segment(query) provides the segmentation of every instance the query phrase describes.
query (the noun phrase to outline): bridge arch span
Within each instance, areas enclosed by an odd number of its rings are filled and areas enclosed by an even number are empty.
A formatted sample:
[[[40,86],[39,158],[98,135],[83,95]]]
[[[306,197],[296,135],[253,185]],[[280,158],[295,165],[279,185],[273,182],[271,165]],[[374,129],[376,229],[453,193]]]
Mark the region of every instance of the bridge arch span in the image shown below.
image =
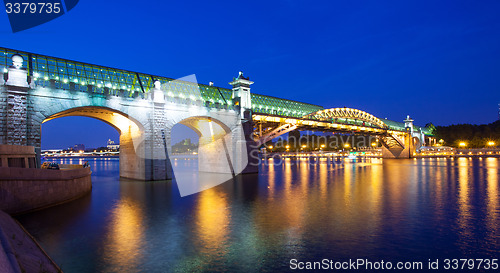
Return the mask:
[[[141,122],[134,118],[127,115],[120,111],[106,107],[86,106],[71,108],[51,115],[44,119],[42,123],[62,117],[79,116],[93,118],[105,122],[117,130],[120,134],[120,164],[120,176],[123,177],[135,179],[143,179],[145,174],[144,157],[144,148],[143,141],[145,129]]]
[[[244,140],[245,136],[241,124],[240,117],[236,112],[227,110],[219,111],[208,111],[202,108],[191,108],[191,111],[169,111],[165,133],[168,134],[167,139],[169,151],[171,151],[171,138],[172,128],[177,124],[182,124],[193,130],[199,136],[198,151],[198,169],[200,172],[225,174],[236,174],[242,171],[246,166],[248,162],[246,148]]]
[[[310,118],[319,120],[324,121],[331,121],[335,122],[339,119],[350,119],[357,120],[363,122],[365,126],[370,125],[374,127],[385,129],[388,127],[383,121],[373,115],[366,112],[358,109],[350,108],[342,107],[344,108],[333,108],[321,110],[304,116],[304,118]]]
[[[211,140],[213,141],[220,138],[225,136],[227,134],[231,133],[231,127],[220,120],[211,117],[205,116],[191,116],[180,121],[178,124],[182,124],[188,127],[197,133],[201,140],[207,140],[207,141]]]
[[[104,122],[116,129],[120,133],[128,131],[131,128],[138,133],[144,131],[144,126],[137,120],[120,111],[106,107],[86,106],[81,107],[77,107],[68,109],[51,115],[45,118],[42,123],[55,119],[62,117],[75,116],[80,116],[94,118]]]

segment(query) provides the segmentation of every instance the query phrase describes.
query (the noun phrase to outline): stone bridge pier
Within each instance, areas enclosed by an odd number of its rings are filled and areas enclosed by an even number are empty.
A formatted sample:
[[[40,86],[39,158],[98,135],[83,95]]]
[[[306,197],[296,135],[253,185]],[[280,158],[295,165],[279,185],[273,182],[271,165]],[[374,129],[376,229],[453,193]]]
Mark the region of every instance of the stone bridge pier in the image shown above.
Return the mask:
[[[199,161],[200,171],[235,174],[257,172],[257,150],[251,137],[253,130],[250,106],[246,100],[250,93],[245,93],[237,79],[233,96],[233,106],[209,105],[204,101],[194,99],[190,100],[166,95],[169,89],[158,81],[149,92],[128,92],[114,88],[88,85],[85,92],[76,89],[74,83],[54,80],[34,81],[23,66],[23,58],[19,55],[13,55],[13,64],[0,76],[0,144],[6,144],[26,146],[34,146],[37,156],[37,165],[40,167],[42,123],[57,118],[71,116],[82,116],[94,118],[105,122],[120,132],[120,177],[140,180],[164,180],[173,178],[171,160],[171,134],[173,126],[179,123],[188,126],[200,136]],[[197,84],[193,84],[194,90],[198,90]]]

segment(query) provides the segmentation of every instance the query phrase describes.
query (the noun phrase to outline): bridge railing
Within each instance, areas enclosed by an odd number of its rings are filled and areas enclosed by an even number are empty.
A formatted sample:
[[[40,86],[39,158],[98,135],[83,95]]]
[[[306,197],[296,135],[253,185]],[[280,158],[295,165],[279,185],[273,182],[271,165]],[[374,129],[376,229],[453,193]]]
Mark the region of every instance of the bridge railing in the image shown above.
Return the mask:
[[[146,99],[148,98],[148,94],[140,92],[109,88],[90,85],[80,85],[72,83],[66,83],[59,81],[38,79],[33,82],[35,88],[36,87],[51,88],[67,90],[77,92],[84,92],[99,96],[114,96],[128,98],[137,98]],[[171,96],[165,95],[165,101],[168,103],[191,105],[210,108],[232,110],[236,110],[235,106],[228,103],[222,103],[218,101],[208,101],[198,98]]]

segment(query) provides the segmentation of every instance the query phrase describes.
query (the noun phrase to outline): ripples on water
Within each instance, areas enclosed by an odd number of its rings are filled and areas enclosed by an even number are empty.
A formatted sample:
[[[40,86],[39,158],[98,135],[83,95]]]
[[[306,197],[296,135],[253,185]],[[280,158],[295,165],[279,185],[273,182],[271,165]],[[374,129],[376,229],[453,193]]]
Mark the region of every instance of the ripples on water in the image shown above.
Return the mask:
[[[70,203],[19,217],[22,224],[34,235],[49,254],[66,272],[152,272],[215,271],[242,272],[287,271],[292,258],[304,261],[317,261],[326,258],[342,261],[351,258],[383,259],[387,261],[426,261],[431,258],[499,258],[500,249],[499,158],[471,159],[467,158],[445,159],[372,160],[335,164],[330,161],[293,160],[287,159],[282,162],[264,161],[258,175],[245,175],[206,191],[181,198],[175,182],[142,182],[119,179],[118,159],[98,159],[89,160],[93,172],[93,194]],[[197,168],[196,160],[176,160],[177,164],[187,168]],[[78,159],[65,159],[65,163],[84,163]]]

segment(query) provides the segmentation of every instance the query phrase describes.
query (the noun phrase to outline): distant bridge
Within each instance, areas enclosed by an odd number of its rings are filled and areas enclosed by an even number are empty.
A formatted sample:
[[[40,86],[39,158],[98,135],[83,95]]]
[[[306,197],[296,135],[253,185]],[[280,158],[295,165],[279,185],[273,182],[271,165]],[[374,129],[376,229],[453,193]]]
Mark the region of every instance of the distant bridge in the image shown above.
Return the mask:
[[[378,118],[361,110],[346,108],[325,109],[321,106],[263,95],[250,92],[251,81],[241,74],[231,82],[232,89],[193,83],[189,79],[181,80],[90,64],[10,49],[0,48],[0,118],[0,144],[34,146],[39,156],[41,144],[41,123],[64,116],[84,116],[99,119],[111,125],[120,132],[120,176],[143,180],[160,180],[173,178],[168,156],[171,148],[171,129],[176,123],[184,124],[194,130],[200,137],[199,158],[200,171],[228,173],[253,172],[257,170],[254,157],[248,156],[261,145],[278,136],[294,130],[316,130],[378,136],[383,145],[384,157],[408,158],[419,146],[434,140],[432,133],[428,128],[415,126],[409,116],[404,123]]]

